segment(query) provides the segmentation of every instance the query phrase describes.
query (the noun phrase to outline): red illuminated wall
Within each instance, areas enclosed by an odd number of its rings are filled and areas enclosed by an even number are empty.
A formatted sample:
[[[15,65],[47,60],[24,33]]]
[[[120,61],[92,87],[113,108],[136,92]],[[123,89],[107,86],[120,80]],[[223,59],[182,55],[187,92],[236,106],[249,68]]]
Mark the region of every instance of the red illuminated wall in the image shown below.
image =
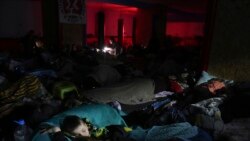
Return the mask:
[[[151,28],[152,30],[152,12],[150,11],[145,10],[141,9],[138,11],[138,15],[136,17],[137,19],[136,24],[137,22],[136,37],[136,43],[144,46],[147,46],[151,37],[152,32]]]
[[[90,42],[97,41],[96,37],[97,33],[96,24],[96,16],[99,11],[103,11],[105,16],[105,20],[104,33],[107,40],[109,36],[113,36],[117,37],[118,33],[118,19],[123,19],[124,27],[123,35],[124,37],[124,41],[130,42],[131,44],[132,30],[132,26],[133,18],[136,14],[137,10],[137,8],[124,6],[112,4],[104,3],[94,3],[88,2],[86,3],[87,23],[87,35],[95,35],[92,38],[88,37],[87,42]]]
[[[197,36],[203,37],[204,35],[204,23],[202,22],[167,22],[166,34],[169,36],[175,37],[180,39],[180,42],[177,44],[181,46],[190,45],[197,45],[198,43],[196,39]]]

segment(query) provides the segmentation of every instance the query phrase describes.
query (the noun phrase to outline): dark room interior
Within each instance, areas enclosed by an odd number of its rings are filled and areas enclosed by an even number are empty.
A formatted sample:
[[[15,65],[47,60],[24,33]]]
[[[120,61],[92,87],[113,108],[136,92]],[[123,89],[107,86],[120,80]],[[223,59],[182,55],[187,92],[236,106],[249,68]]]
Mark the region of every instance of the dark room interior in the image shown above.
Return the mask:
[[[85,0],[0,0],[0,141],[133,141],[250,141],[250,135],[250,43],[248,37],[250,29],[250,1],[244,0],[239,1],[231,0]]]

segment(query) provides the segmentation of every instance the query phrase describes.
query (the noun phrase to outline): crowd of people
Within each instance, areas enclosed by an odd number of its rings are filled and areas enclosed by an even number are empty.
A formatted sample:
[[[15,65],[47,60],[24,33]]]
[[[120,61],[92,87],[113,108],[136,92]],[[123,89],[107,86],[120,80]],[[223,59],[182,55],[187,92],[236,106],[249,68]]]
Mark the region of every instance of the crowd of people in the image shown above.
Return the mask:
[[[43,135],[48,135],[49,139],[54,141],[79,140],[109,140],[113,141],[172,140],[202,140],[206,141],[219,140],[215,134],[219,129],[222,133],[222,129],[218,123],[227,123],[236,118],[242,118],[249,117],[249,92],[250,84],[246,82],[227,83],[224,79],[218,78],[214,78],[198,85],[195,84],[200,76],[199,67],[199,62],[197,59],[197,52],[185,51],[173,48],[161,49],[153,52],[143,48],[135,47],[125,53],[121,51],[122,48],[117,49],[118,53],[115,58],[107,52],[97,52],[88,47],[84,47],[80,50],[70,53],[66,52],[62,49],[55,52],[46,42],[42,37],[35,36],[32,30],[22,40],[24,49],[20,58],[15,58],[8,55],[1,59],[0,86],[1,134],[1,139],[6,140],[13,140],[13,131],[16,126],[13,121],[21,118],[25,119],[27,125],[33,129],[34,133],[32,136],[34,141],[44,140]],[[88,90],[88,93],[94,95],[92,90],[103,90],[108,87],[109,89],[109,95],[113,90],[112,97],[117,101],[108,101],[111,99],[105,99],[104,91],[97,94],[99,99],[95,96],[91,101],[85,94]],[[149,92],[145,96],[152,94],[152,102],[148,96],[146,101],[145,97],[137,91],[145,91]],[[148,83],[149,81],[130,81],[137,78],[151,79],[154,83]],[[66,85],[60,88],[54,88],[57,83],[66,84],[70,89],[66,89]],[[145,83],[145,85],[126,85],[133,82]],[[156,97],[159,93],[167,93],[165,96]],[[62,89],[68,90],[70,92],[62,94]],[[121,101],[128,101],[134,105],[129,105]],[[125,93],[122,97],[115,93]],[[125,91],[131,93],[126,95]],[[130,106],[132,109],[128,110]]]

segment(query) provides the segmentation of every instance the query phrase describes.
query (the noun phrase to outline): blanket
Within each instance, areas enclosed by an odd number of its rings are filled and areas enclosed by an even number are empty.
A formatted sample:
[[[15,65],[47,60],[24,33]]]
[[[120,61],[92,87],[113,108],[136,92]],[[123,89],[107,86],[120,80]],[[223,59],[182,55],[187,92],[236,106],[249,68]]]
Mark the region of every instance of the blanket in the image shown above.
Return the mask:
[[[147,129],[137,128],[131,132],[129,136],[133,139],[137,141],[164,141],[174,139],[182,140],[186,140],[191,139],[197,136],[202,130],[201,130],[195,126],[193,126],[189,123],[187,122],[183,122],[181,123],[177,123],[168,125],[160,126],[155,126],[151,128]],[[203,132],[202,131],[203,135],[198,137],[200,138],[198,139],[205,141],[211,141],[211,138],[207,133]]]
[[[82,105],[78,107],[70,109],[64,112],[54,116],[50,119],[42,123],[41,124],[40,126],[46,125],[47,124],[53,126],[60,126],[60,124],[66,116],[71,115],[75,115],[80,117],[81,118],[85,118],[96,127],[99,128],[105,127],[111,125],[118,125],[127,126],[125,122],[117,110],[108,105],[104,104],[85,104],[87,105]],[[48,134],[41,134],[37,132],[33,138],[32,140],[35,141],[50,141],[50,138]]]
[[[206,99],[196,103],[192,104],[191,103],[190,110],[193,114],[200,113],[213,117],[214,115],[215,117],[217,113],[221,111],[219,110],[218,106],[223,103],[224,99],[223,97],[216,97],[212,98]]]
[[[7,89],[3,91],[0,91],[0,117],[4,115],[9,114],[16,106],[20,105],[24,97],[32,97],[38,94],[39,94],[42,85],[39,79],[36,77],[32,75],[27,75],[13,84],[12,86]]]

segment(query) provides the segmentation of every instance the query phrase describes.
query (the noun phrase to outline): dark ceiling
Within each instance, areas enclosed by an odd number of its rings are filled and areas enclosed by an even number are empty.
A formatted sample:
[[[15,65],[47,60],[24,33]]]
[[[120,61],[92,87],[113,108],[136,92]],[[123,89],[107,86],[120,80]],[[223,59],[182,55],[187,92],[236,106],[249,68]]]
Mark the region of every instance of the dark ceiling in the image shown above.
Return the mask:
[[[178,10],[186,12],[200,14],[204,14],[206,13],[207,5],[208,0],[136,0],[139,1],[147,3],[158,4],[164,5],[169,8]]]
[[[111,4],[116,4],[120,5],[119,10],[122,10],[121,5],[141,8],[156,7],[160,6],[162,7],[166,7],[168,16],[168,21],[204,21],[206,16],[207,8],[207,4],[208,0],[159,0],[86,0],[89,6],[92,2],[92,4],[101,6],[105,7],[108,3]],[[94,4],[95,3],[100,3],[98,4]]]
[[[207,4],[208,0],[85,0],[88,2],[104,2],[117,4],[121,4],[130,6],[141,7],[147,7],[157,5],[168,7],[169,11],[179,11],[188,13],[199,14],[205,14],[207,10]]]

